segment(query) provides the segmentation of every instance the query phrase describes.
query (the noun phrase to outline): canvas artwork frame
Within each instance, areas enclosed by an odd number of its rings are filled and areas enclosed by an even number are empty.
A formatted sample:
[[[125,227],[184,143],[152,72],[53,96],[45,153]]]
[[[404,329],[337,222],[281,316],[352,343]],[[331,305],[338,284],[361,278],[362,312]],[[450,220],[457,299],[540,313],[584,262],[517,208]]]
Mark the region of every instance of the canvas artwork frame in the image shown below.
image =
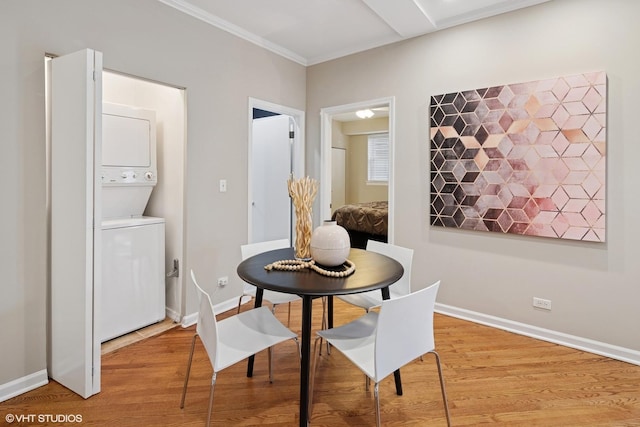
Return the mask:
[[[596,242],[606,242],[606,166],[607,78],[604,70],[522,83],[501,85],[432,96],[430,102],[430,224],[434,226]]]

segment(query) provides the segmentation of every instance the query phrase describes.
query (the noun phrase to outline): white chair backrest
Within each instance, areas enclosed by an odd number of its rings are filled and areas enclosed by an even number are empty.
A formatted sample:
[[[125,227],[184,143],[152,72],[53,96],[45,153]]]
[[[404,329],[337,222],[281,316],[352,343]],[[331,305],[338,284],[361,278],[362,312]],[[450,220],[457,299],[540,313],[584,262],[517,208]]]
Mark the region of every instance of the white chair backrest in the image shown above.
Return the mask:
[[[280,239],[278,240],[274,240],[255,243],[242,245],[241,247],[242,259],[243,260],[255,255],[272,250],[286,248],[290,247],[289,239]]]
[[[387,256],[396,260],[403,266],[404,272],[403,276],[396,282],[389,287],[393,290],[395,294],[406,295],[411,293],[411,276],[412,260],[414,251],[412,249],[368,239],[366,250],[376,252]]]
[[[218,334],[218,327],[212,303],[209,294],[200,287],[197,282],[193,270],[191,270],[191,278],[198,292],[199,302],[199,308],[196,331],[204,346],[215,372],[218,366],[217,362]]]
[[[272,250],[286,248],[290,247],[289,239],[281,239],[277,240],[274,240],[241,245],[241,255],[243,260],[255,255]],[[248,283],[244,282],[243,288],[247,292],[254,289],[254,286]]]
[[[379,381],[400,367],[426,353],[435,349],[433,326],[433,316],[436,297],[440,283],[439,281],[430,286],[405,296],[383,301],[378,320],[375,345],[375,363],[376,381]]]

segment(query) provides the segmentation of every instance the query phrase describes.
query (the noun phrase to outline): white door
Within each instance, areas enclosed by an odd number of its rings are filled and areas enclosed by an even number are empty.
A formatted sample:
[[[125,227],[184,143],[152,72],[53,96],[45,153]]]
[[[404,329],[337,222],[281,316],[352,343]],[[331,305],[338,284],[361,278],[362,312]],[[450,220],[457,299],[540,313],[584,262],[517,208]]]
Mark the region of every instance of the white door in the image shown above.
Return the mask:
[[[252,242],[260,242],[285,238],[289,239],[291,231],[291,202],[288,192],[287,181],[292,171],[292,154],[291,139],[289,135],[290,127],[290,117],[286,115],[278,115],[253,120],[251,164],[252,202]]]
[[[94,171],[99,170],[101,149],[102,53],[87,49],[52,60],[51,119],[51,344],[50,377],[85,398],[100,392],[100,342],[96,327],[100,306],[94,297],[100,294],[101,232],[101,184]]]
[[[345,175],[346,167],[346,150],[341,148],[332,148],[331,170],[332,174],[331,179],[331,211],[332,213],[338,208],[345,204],[346,196],[346,179]]]

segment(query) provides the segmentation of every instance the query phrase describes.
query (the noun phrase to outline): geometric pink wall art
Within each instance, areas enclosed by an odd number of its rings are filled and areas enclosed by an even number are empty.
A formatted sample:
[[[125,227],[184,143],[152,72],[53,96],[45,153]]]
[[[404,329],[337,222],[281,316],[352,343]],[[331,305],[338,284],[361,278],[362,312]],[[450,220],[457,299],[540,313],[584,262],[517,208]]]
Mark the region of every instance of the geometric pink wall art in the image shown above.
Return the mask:
[[[605,242],[606,148],[606,127],[607,79],[604,71],[451,93],[431,97],[430,124],[431,183],[430,224],[436,226],[600,242]]]

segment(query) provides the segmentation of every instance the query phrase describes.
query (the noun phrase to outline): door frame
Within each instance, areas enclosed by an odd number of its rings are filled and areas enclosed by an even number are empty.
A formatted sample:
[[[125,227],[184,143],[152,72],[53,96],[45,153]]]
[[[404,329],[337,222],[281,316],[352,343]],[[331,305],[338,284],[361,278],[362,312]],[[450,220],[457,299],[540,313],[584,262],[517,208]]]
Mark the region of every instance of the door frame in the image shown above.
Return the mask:
[[[253,219],[252,202],[253,198],[252,177],[252,170],[251,166],[253,161],[252,151],[253,153],[253,109],[259,109],[291,117],[294,123],[294,134],[293,143],[295,148],[293,152],[293,172],[296,177],[302,177],[305,173],[305,112],[300,110],[266,101],[251,97],[248,98],[248,124],[247,185],[247,212],[248,216],[247,229],[247,242],[252,242],[253,232]]]
[[[186,229],[185,220],[185,205],[187,158],[187,91],[186,87],[160,81],[117,70],[104,68],[103,73],[112,76],[105,79],[102,92],[106,95],[104,101],[127,105],[132,107],[156,110],[158,120],[162,117],[165,121],[165,130],[169,121],[176,133],[181,133],[180,137],[176,136],[169,141],[164,140],[164,159],[165,165],[161,165],[161,156],[157,158],[158,171],[163,173],[160,182],[154,188],[146,209],[151,209],[150,216],[162,217],[166,219],[165,230],[165,245],[164,266],[166,273],[173,273],[165,278],[165,289],[167,296],[165,304],[166,316],[176,322],[182,322],[186,311],[186,299],[187,277],[182,270],[185,265]],[[142,88],[143,93],[148,91],[162,94],[163,98],[170,91],[180,98],[180,108],[182,116],[178,118],[172,117],[163,106],[163,102],[146,96],[137,97],[133,100],[123,99],[119,96],[113,99],[113,93],[121,93],[121,89],[111,84],[114,80],[119,81],[134,82],[134,89]],[[175,182],[174,191],[168,191],[165,184],[170,180]],[[169,145],[173,148],[175,156],[169,155]],[[164,167],[168,161],[172,164],[168,168]],[[176,155],[180,150],[180,157]],[[160,89],[151,89],[156,86]],[[167,179],[169,173],[171,178]]]
[[[321,156],[320,189],[320,212],[321,218],[330,218],[331,214],[331,159],[332,137],[332,119],[336,115],[353,112],[367,108],[388,107],[389,135],[389,170],[388,193],[388,243],[394,243],[394,217],[395,199],[394,192],[395,170],[394,166],[395,150],[395,96],[381,98],[323,108],[320,112],[321,120],[321,140],[320,144]]]
[[[65,379],[60,380],[61,375],[67,376],[69,371],[68,365],[72,362],[68,355],[70,346],[64,340],[54,336],[53,326],[67,330],[66,323],[76,324],[80,322],[68,315],[69,298],[74,292],[62,293],[60,298],[53,296],[53,268],[51,264],[48,279],[49,294],[49,325],[47,336],[49,349],[47,353],[47,367],[51,377],[85,398],[101,391],[101,344],[99,336],[100,301],[101,287],[101,241],[102,237],[101,216],[101,195],[102,183],[100,178],[101,158],[102,79],[104,71],[176,89],[182,92],[183,116],[182,131],[184,135],[182,143],[183,161],[180,166],[183,177],[186,170],[187,152],[186,116],[187,112],[187,89],[183,87],[149,79],[103,67],[103,53],[90,49],[84,49],[60,56],[45,52],[45,58],[49,58],[44,65],[49,70],[45,73],[47,90],[46,132],[47,146],[47,202],[49,206],[49,228],[52,229],[51,214],[51,207],[53,196],[51,185],[52,168],[51,117],[54,107],[51,103],[52,74],[51,69],[53,60],[81,53],[94,54],[94,68],[90,76],[95,81],[93,106],[94,110],[94,129],[96,141],[91,148],[93,153],[92,176],[85,179],[94,183],[93,196],[93,214],[91,220],[93,231],[92,249],[87,245],[84,253],[93,255],[93,288],[86,291],[91,293],[90,300],[83,308],[85,317],[91,319],[91,338],[83,352],[86,361],[85,368],[86,376],[83,387],[69,386]],[[180,274],[177,279],[179,281],[180,311],[179,315],[184,322],[185,291],[186,275]],[[181,261],[184,266],[186,240],[186,229],[183,220],[179,240]],[[185,217],[186,178],[183,183],[180,196],[180,216]],[[65,308],[61,316],[52,313],[52,305],[57,303]],[[51,258],[53,252],[65,254],[66,250],[54,251],[49,241],[49,263],[54,264]],[[63,280],[56,280],[63,283],[68,282],[68,272],[62,272],[66,275]],[[83,166],[83,162],[72,162],[75,168]],[[74,174],[74,180],[83,179]],[[66,164],[65,170],[70,169]]]

